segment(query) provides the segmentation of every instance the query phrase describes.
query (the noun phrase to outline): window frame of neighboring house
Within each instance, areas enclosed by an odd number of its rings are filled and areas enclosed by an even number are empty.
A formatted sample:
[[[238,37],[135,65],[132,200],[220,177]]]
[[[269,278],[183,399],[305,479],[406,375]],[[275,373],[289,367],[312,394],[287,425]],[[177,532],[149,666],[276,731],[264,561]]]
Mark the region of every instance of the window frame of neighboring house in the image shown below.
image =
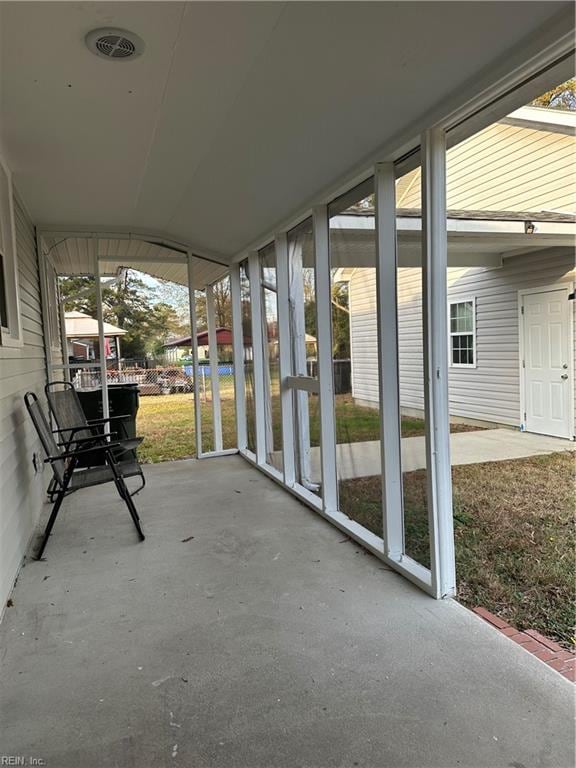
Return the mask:
[[[448,324],[449,346],[449,367],[454,368],[464,368],[473,369],[477,367],[476,336],[476,296],[466,296],[448,300]],[[461,304],[472,304],[472,329],[464,331],[452,330],[452,307]],[[457,347],[461,349],[471,350],[472,354],[472,362],[454,362],[454,354],[455,350],[454,343],[454,338],[464,336],[470,336],[472,340],[471,346],[461,347]],[[455,320],[461,319],[456,316]]]
[[[14,209],[12,181],[11,174],[3,158],[0,156],[0,288],[1,295],[0,299],[3,317],[0,317],[0,347],[23,347],[23,340],[20,305],[18,265],[17,259]]]

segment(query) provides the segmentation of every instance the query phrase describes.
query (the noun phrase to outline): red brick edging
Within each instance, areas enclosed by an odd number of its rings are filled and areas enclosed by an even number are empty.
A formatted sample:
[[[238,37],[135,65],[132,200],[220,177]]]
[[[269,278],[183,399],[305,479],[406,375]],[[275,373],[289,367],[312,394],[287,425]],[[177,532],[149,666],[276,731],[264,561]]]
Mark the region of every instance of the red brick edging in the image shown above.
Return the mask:
[[[512,640],[572,682],[576,683],[576,654],[563,648],[559,644],[534,630],[520,631],[492,613],[481,607],[476,607],[471,610]]]

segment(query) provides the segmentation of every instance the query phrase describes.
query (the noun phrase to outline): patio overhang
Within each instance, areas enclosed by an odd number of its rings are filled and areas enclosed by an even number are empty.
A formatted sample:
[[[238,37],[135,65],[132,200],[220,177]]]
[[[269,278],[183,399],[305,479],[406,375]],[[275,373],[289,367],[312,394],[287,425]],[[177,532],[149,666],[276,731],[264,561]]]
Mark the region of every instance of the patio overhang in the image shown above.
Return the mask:
[[[224,276],[228,270],[228,266],[212,256],[195,256],[189,244],[172,242],[163,236],[147,233],[137,234],[132,232],[96,233],[85,233],[80,231],[41,231],[42,250],[60,276],[93,275],[97,258],[100,277],[114,277],[123,266],[141,270],[156,278],[187,286],[189,278],[188,255],[192,257],[194,288],[200,289]]]
[[[164,232],[170,240],[188,244],[197,255],[228,261],[272,236],[303,212],[303,201],[328,202],[372,173],[374,162],[400,160],[417,145],[424,128],[441,121],[451,126],[451,142],[476,129],[471,114],[488,103],[493,121],[526,103],[528,93],[541,92],[572,75],[572,5],[566,2],[432,3],[178,3],[144,2],[83,4],[81,13],[71,13],[68,3],[4,3],[3,8],[3,145],[17,187],[39,229],[60,227],[64,218],[67,232],[79,229]],[[116,63],[98,58],[85,46],[84,35],[106,18],[106,24],[134,31],[145,41],[144,54],[133,61]],[[509,77],[524,67],[524,80],[511,89]],[[47,30],[57,30],[65,45],[57,48]],[[318,43],[328,35],[331,42],[318,57]],[[211,60],[209,78],[204,67]],[[505,102],[494,98],[507,93]]]

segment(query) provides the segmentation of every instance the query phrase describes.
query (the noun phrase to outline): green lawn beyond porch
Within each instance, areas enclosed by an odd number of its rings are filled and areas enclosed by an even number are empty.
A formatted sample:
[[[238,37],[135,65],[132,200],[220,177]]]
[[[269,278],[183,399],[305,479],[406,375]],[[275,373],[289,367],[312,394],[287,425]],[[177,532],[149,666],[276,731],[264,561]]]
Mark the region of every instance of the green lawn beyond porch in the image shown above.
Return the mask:
[[[142,462],[153,463],[193,457],[196,453],[193,397],[190,393],[141,397],[137,421],[137,432],[145,438],[139,453]],[[356,405],[350,395],[337,395],[335,412],[337,443],[348,443],[377,440],[380,436],[379,413],[377,409]],[[222,395],[221,408],[223,448],[231,448],[236,446],[236,429],[235,410],[232,384],[221,383]],[[204,452],[214,448],[211,402],[204,402],[201,397],[202,438]],[[424,434],[424,420],[407,417],[402,419],[402,437],[420,436]],[[319,445],[319,415],[316,398],[310,400],[310,439],[313,446]],[[273,421],[274,443],[279,448],[281,443],[279,398],[273,397]],[[469,431],[477,428],[464,425],[451,425],[451,432]]]

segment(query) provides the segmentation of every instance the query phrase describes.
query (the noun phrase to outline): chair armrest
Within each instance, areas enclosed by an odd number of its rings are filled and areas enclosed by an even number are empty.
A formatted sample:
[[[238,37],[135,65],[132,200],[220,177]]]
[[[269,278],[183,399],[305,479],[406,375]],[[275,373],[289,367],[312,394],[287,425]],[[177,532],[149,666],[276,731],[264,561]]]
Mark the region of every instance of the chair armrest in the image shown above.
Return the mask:
[[[46,463],[53,463],[57,461],[70,458],[74,458],[80,455],[85,455],[91,453],[100,452],[100,453],[104,452],[109,453],[112,449],[124,447],[119,441],[97,446],[92,446],[87,448],[63,452],[56,456],[49,456],[43,461]]]
[[[94,426],[101,425],[114,420],[118,420],[122,419],[131,418],[131,414],[125,414],[123,415],[119,415],[111,416],[106,418],[94,419],[87,420],[87,424],[90,426]]]
[[[91,437],[80,438],[74,437],[67,441],[62,442],[58,443],[58,447],[66,447],[72,444],[79,445],[85,443],[94,443],[94,441],[101,441],[101,443],[98,447],[102,448],[104,446],[108,445],[108,441],[102,439],[111,437],[116,435],[116,433],[99,433],[101,434],[90,436]]]
[[[126,451],[133,450],[137,448],[143,441],[145,437],[137,436],[133,438],[124,438],[120,437],[117,441]]]
[[[81,425],[76,425],[70,426],[63,428],[57,428],[52,430],[53,434],[63,433],[68,432],[72,432],[84,430],[89,428],[89,424],[83,424]]]

